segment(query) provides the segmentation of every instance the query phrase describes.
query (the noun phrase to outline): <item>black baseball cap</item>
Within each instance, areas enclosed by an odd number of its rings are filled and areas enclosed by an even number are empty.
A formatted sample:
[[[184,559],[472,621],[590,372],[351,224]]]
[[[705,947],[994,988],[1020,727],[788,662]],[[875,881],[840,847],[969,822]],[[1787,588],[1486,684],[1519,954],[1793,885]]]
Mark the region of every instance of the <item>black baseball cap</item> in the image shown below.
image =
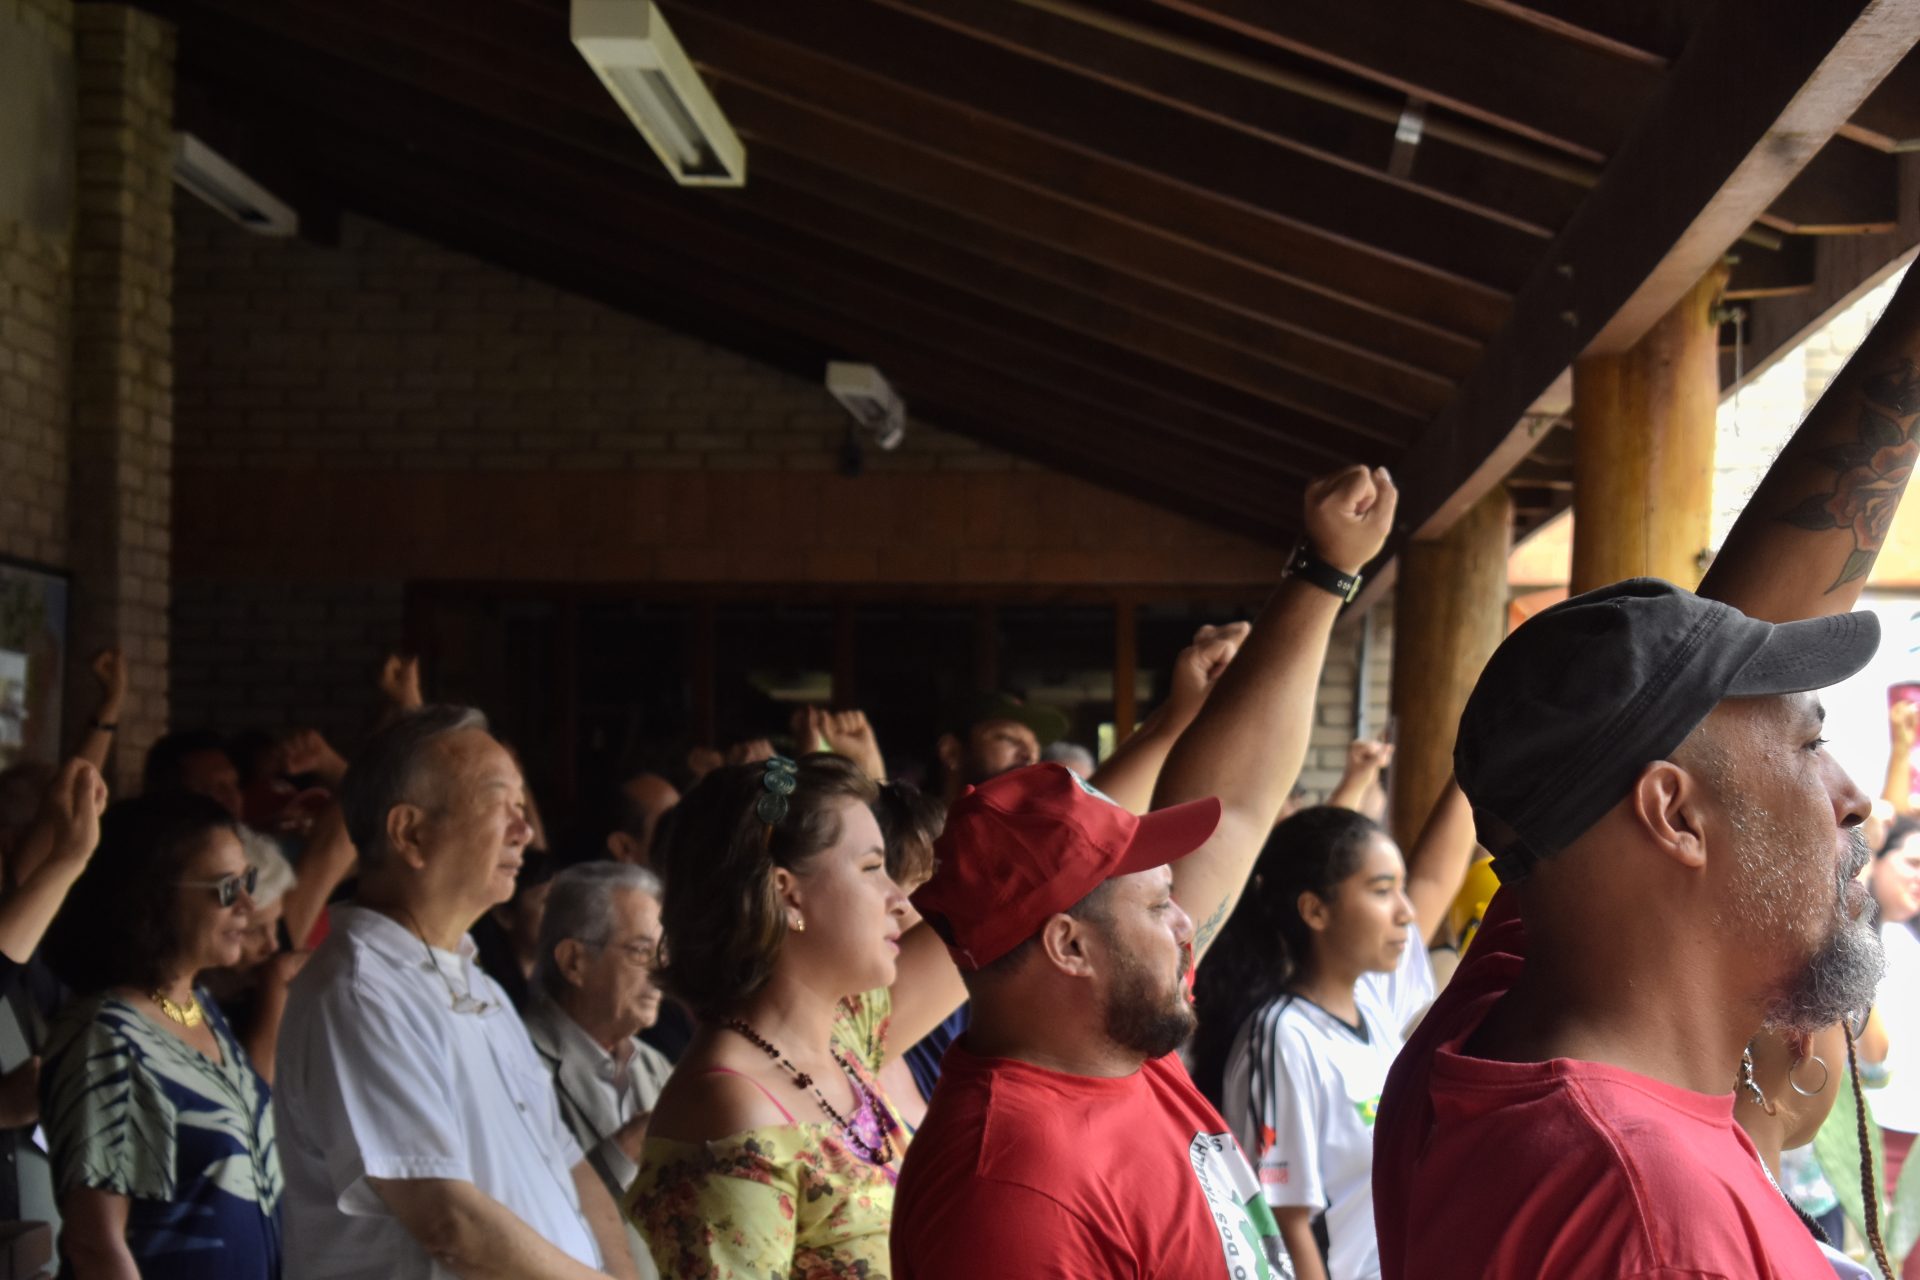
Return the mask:
[[[950,731],[962,735],[977,725],[994,721],[1009,721],[1023,725],[1032,731],[1042,748],[1064,737],[1071,726],[1066,713],[1052,707],[1031,704],[1012,694],[1003,692],[983,692],[972,695],[949,708],[947,719]]]
[[[1481,841],[1495,856],[1493,870],[1510,884],[1584,833],[1629,791],[1645,764],[1667,757],[1725,698],[1779,695],[1822,689],[1865,668],[1879,646],[1879,620],[1865,611],[1772,625],[1659,579],[1626,580],[1567,600],[1526,621],[1499,646],[1481,674],[1463,712],[1455,752],[1456,777],[1474,812]]]

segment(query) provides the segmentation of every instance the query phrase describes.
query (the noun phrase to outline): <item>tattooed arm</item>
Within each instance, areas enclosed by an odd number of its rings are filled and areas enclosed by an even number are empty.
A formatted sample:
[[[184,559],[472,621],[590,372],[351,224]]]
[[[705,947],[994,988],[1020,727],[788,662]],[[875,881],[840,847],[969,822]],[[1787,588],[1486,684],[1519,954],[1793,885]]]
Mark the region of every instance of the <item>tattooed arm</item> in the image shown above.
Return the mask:
[[[1891,524],[1920,448],[1914,434],[1920,423],[1920,271],[1903,281],[1881,319],[1770,468],[1701,585],[1699,594],[1728,602],[1757,617],[1778,622],[1853,609]]]

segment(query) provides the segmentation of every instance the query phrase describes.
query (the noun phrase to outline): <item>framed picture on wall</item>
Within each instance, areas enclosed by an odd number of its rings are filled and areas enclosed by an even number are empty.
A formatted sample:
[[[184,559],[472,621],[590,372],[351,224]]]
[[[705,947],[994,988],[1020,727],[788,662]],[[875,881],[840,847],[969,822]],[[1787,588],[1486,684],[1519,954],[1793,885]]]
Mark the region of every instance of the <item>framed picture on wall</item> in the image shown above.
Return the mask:
[[[66,574],[31,563],[0,557],[0,768],[25,758],[56,762],[60,756],[70,584]]]

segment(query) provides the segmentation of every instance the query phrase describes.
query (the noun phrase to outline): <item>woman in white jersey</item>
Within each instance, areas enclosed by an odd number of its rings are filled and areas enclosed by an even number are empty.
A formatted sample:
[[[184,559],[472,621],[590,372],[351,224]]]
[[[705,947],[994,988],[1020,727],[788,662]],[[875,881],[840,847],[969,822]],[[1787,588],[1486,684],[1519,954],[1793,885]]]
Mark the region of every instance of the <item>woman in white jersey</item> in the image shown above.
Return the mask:
[[[1257,1170],[1300,1280],[1367,1280],[1380,1274],[1371,1193],[1373,1127],[1377,1102],[1408,1025],[1435,995],[1426,943],[1461,884],[1473,846],[1470,814],[1457,789],[1450,786],[1417,845],[1411,870],[1384,829],[1355,811],[1323,806],[1300,811],[1275,828],[1238,908],[1199,974],[1195,990],[1201,1025],[1195,1043],[1195,1080],[1216,1101]]]

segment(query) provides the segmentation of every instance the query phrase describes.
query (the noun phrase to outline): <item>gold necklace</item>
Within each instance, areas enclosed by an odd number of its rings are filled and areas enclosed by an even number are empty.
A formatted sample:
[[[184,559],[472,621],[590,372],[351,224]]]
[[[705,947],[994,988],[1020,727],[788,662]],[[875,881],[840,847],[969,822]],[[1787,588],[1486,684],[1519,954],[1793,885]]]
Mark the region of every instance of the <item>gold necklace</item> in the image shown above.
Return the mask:
[[[196,995],[190,996],[189,1001],[183,1004],[174,1002],[163,991],[156,990],[150,993],[150,997],[168,1019],[189,1028],[197,1027],[202,1023],[204,1014]]]

